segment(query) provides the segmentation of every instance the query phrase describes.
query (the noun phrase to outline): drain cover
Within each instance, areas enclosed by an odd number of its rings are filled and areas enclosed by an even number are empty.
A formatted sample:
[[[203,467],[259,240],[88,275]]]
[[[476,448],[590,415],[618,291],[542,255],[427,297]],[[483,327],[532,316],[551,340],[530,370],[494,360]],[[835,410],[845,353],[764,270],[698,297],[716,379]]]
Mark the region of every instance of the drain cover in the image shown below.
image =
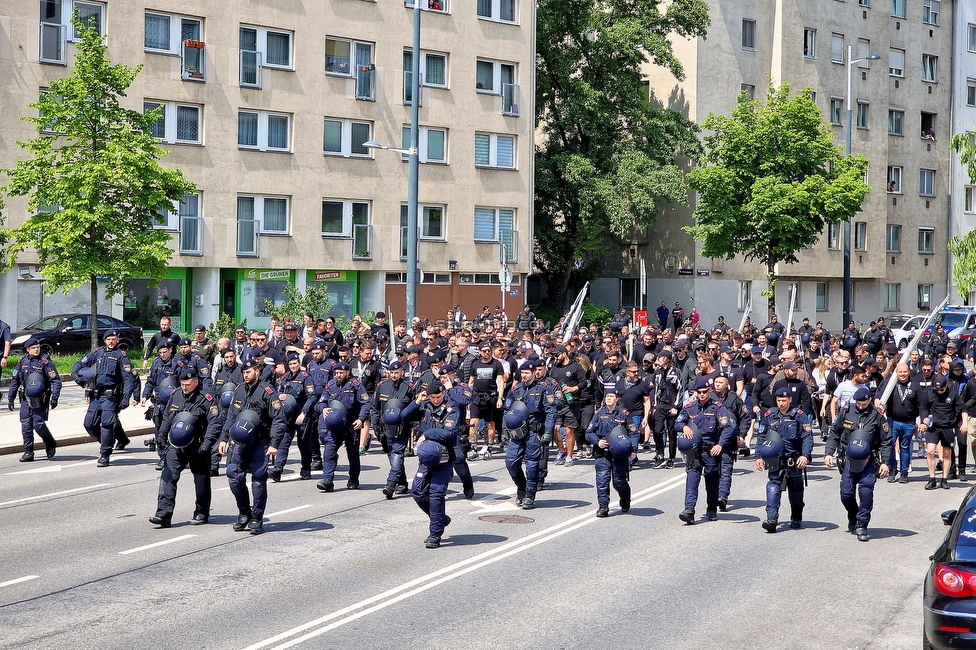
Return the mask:
[[[524,524],[533,523],[534,519],[518,515],[485,515],[478,518],[481,521],[503,524]]]

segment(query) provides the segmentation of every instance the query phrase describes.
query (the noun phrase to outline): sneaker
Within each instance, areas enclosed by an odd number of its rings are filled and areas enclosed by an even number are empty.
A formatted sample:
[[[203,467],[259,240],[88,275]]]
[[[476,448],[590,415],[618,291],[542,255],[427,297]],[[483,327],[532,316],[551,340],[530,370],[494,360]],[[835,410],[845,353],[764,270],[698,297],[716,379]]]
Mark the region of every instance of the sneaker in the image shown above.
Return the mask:
[[[857,537],[857,540],[861,542],[866,542],[870,540],[870,536],[868,532],[866,527],[860,526],[862,527],[857,527],[855,532]]]
[[[101,468],[110,466],[110,461],[108,456],[100,456],[97,462],[97,467]]]
[[[887,482],[890,483],[895,483],[898,479],[898,474],[894,473],[890,473],[887,478]]]
[[[761,525],[766,532],[771,534],[776,532],[778,522],[776,520],[768,519],[763,521]]]
[[[705,521],[717,521],[718,517],[717,516],[717,512],[714,510],[706,510],[705,517]]]
[[[727,510],[728,499],[726,498],[720,498],[718,501],[718,509],[722,512],[726,512]]]
[[[466,500],[470,500],[474,498],[475,494],[475,491],[473,487],[468,488],[463,488],[463,495]]]
[[[525,497],[525,492],[523,491],[519,491],[516,495],[516,500],[515,502],[516,506],[521,507],[523,504]]]
[[[390,487],[391,486],[387,486],[382,489],[382,492],[387,500],[392,500],[394,496],[394,488]]]
[[[608,508],[602,507],[598,509],[596,513],[596,517],[601,518],[605,518],[609,517],[609,512]]]
[[[583,453],[583,458],[586,459],[592,459],[593,457],[593,452],[591,448],[590,447],[586,447]]]
[[[965,471],[960,469],[958,473],[958,479],[962,482],[968,482],[968,477]]]
[[[479,454],[475,451],[473,449],[468,453],[467,460],[470,461],[477,461],[479,458]]]
[[[652,467],[658,468],[663,465],[664,459],[662,455],[656,454],[652,461]]]
[[[317,481],[316,487],[321,491],[330,493],[334,491],[334,482],[328,482],[324,480]]]
[[[563,465],[565,461],[567,456],[566,452],[558,452],[554,462],[555,465]]]
[[[521,506],[522,510],[530,510],[534,508],[534,499],[527,497],[523,499]]]
[[[907,484],[909,481],[907,472],[902,472],[899,477],[899,483],[903,484]]]
[[[440,536],[429,535],[425,542],[425,548],[430,549],[435,549],[439,548],[441,540]]]
[[[693,525],[695,522],[695,514],[694,510],[690,508],[687,508],[678,515],[680,520],[689,525]]]
[[[575,462],[573,458],[569,457],[567,457],[564,462],[564,466],[567,467],[571,467],[575,465]]]
[[[947,479],[942,479],[940,483],[940,487],[943,489],[950,489],[950,487]]]
[[[674,459],[670,459],[666,461],[664,469],[673,469],[674,467]]]
[[[629,512],[631,506],[630,499],[621,498],[619,504],[621,512],[625,513]]]
[[[934,478],[930,478],[923,489],[928,490],[932,490],[938,488],[938,481]]]
[[[398,485],[395,489],[394,491],[396,495],[401,495],[406,494],[409,490],[409,488],[405,485]]]
[[[323,464],[321,460],[315,460],[313,461],[312,461],[310,469],[314,472],[315,471],[319,471],[323,470]]]
[[[797,530],[801,529],[802,527],[802,522],[799,520],[791,520],[790,525],[790,529]]]
[[[32,452],[25,452],[19,460],[19,462],[33,462],[34,460],[34,453]]]
[[[662,457],[655,457],[655,463],[654,467],[657,469],[661,469],[666,468],[669,462]]]

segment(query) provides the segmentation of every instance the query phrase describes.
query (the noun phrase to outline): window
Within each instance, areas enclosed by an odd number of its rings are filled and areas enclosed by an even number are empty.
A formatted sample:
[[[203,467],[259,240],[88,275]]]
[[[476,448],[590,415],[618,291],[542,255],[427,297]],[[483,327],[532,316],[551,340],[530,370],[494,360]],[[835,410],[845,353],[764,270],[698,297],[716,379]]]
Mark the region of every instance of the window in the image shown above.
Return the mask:
[[[751,302],[751,298],[752,290],[751,281],[739,281],[738,285],[737,302],[737,309],[742,310],[748,309]]]
[[[854,222],[854,250],[861,251],[866,251],[866,236],[867,222]]]
[[[901,253],[901,225],[886,225],[886,252],[893,253]]]
[[[931,298],[933,285],[918,285],[917,292],[917,306],[919,310],[923,309],[927,310],[931,309]]]
[[[477,0],[477,14],[479,18],[490,20],[513,23],[517,22],[518,10],[517,0]]]
[[[964,212],[969,213],[976,213],[976,186],[967,185],[965,188],[964,205]]]
[[[904,77],[905,63],[905,51],[901,49],[895,49],[893,48],[889,50],[889,76]]]
[[[371,139],[372,123],[334,118],[325,118],[324,123],[323,154],[347,157],[357,157],[372,158],[371,150],[363,145]]]
[[[252,26],[241,26],[239,34],[240,56],[240,85],[249,87],[262,88],[262,77],[261,72],[262,68],[292,69],[292,33],[284,31]]]
[[[967,105],[972,106],[976,106],[976,79],[970,79],[967,79],[966,100]]]
[[[837,223],[828,224],[827,239],[827,245],[829,250],[840,250],[840,229],[841,225]]]
[[[369,202],[365,201],[334,199],[322,199],[322,208],[321,231],[323,237],[354,238],[356,226],[368,225],[370,221],[370,214],[371,206]]]
[[[922,80],[926,82],[937,83],[937,67],[938,57],[933,55],[923,54],[922,57]]]
[[[476,207],[474,211],[474,242],[495,242],[510,243],[515,221],[515,209],[508,209]]]
[[[421,0],[420,5],[422,10],[426,10],[432,12],[449,13],[449,0]],[[414,8],[414,0],[404,0],[404,6],[410,8]]]
[[[858,100],[857,104],[856,123],[857,128],[862,129],[869,129],[868,124],[869,102]]]
[[[420,73],[422,86],[448,88],[448,80],[447,65],[448,55],[443,53],[437,53],[421,50]],[[412,50],[405,49],[403,55],[403,68],[406,73],[412,72]],[[409,73],[405,75],[405,101],[409,101]]]
[[[170,144],[202,144],[202,106],[147,100],[144,104],[144,113],[148,113],[153,110],[160,108],[162,115],[149,127],[153,137]]]
[[[831,39],[831,61],[835,63],[844,63],[844,38],[843,34],[833,33]]]
[[[828,283],[824,282],[816,282],[816,311],[827,311],[828,305]]]
[[[756,22],[754,19],[742,19],[741,38],[741,44],[743,49],[751,50],[755,50]]]
[[[434,284],[451,285],[451,274],[447,273],[435,273],[423,272],[421,276],[421,284]]]
[[[332,38],[327,38],[325,48],[325,73],[331,75],[354,77],[357,81],[356,98],[363,100],[374,100],[375,80],[374,45],[371,43]]]
[[[146,11],[144,21],[144,49],[149,52],[178,55],[182,55],[187,59],[184,63],[184,78],[203,79],[204,73],[203,23],[201,19]],[[194,47],[187,47],[187,42]]]
[[[918,252],[922,254],[932,254],[934,251],[933,245],[934,233],[934,229],[928,228],[919,228],[918,233]]]
[[[902,167],[898,166],[888,166],[887,171],[887,192],[899,194],[902,193]]]
[[[968,24],[968,32],[967,47],[968,51],[972,52],[976,52],[976,25],[972,24]]]
[[[242,214],[249,214],[255,222],[260,234],[280,234],[287,235],[289,230],[288,217],[289,200],[287,197],[269,196],[238,195],[238,217],[240,221]]]
[[[66,64],[66,43],[68,39],[75,40],[79,37],[71,22],[75,12],[78,12],[80,22],[97,31],[99,35],[105,35],[105,7],[103,3],[78,0],[41,0],[39,5],[40,33],[39,61],[43,63]]]
[[[919,182],[919,194],[922,196],[935,196],[935,187],[934,189],[935,174],[935,170],[920,169]]]
[[[900,290],[900,284],[892,283],[885,283],[883,290],[883,310],[888,311],[900,311],[900,302],[899,298]]]
[[[242,149],[254,149],[262,151],[276,151],[285,152],[290,151],[290,115],[257,111],[243,111],[239,112],[238,127],[238,146]]]
[[[418,237],[423,240],[429,240],[444,241],[446,236],[445,206],[421,204],[418,208]],[[400,215],[400,223],[405,243],[406,230],[408,219],[408,204],[401,204]]]
[[[888,114],[888,131],[889,135],[896,135],[900,136],[903,135],[904,111],[900,109],[889,109]]]
[[[890,14],[892,17],[905,18],[905,0],[890,0],[891,2]]]
[[[829,116],[831,124],[837,126],[843,126],[843,120],[842,115],[844,98],[831,97],[830,102],[830,112]]]
[[[477,59],[476,64],[476,88],[478,92],[501,94],[503,84],[516,84],[516,64]]]
[[[859,0],[859,6],[864,7],[870,8],[870,0]]]
[[[475,166],[514,169],[515,165],[515,152],[516,136],[508,135],[481,133],[475,133]]]
[[[804,28],[803,56],[807,58],[816,58],[816,29],[808,28]]]
[[[740,94],[744,93],[748,95],[749,100],[755,100],[755,85],[749,84],[740,84]]]
[[[447,144],[447,129],[419,126],[419,159],[421,163],[436,163],[447,164],[446,150]],[[410,145],[410,127],[405,124],[402,128],[402,148],[408,149]],[[404,161],[408,161],[408,156],[401,156]]]
[[[200,194],[184,196],[179,206],[180,228],[180,254],[187,255],[199,255],[203,254],[202,237],[203,233],[202,220],[200,213]]]
[[[857,41],[857,46],[856,50],[858,59],[860,59],[859,63],[857,64],[859,68],[866,69],[870,69],[870,61],[868,58],[870,54],[870,40],[859,38]]]
[[[923,0],[922,23],[933,25],[938,25],[939,23],[940,0]]]

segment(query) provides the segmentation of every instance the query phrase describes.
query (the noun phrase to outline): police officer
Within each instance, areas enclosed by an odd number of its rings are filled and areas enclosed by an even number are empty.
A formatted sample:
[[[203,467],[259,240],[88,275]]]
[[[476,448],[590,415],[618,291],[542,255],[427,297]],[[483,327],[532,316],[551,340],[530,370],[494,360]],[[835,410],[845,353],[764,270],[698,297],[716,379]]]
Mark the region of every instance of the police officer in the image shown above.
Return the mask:
[[[358,489],[361,467],[358,448],[359,432],[369,421],[369,397],[358,381],[350,378],[350,368],[348,363],[340,362],[335,365],[334,374],[335,378],[327,383],[315,408],[321,415],[319,423],[320,438],[325,447],[323,454],[323,479],[317,483],[317,488],[324,492],[332,492],[334,488],[334,475],[338,461],[338,448],[344,445],[349,465],[347,489],[353,490]],[[329,404],[334,401],[340,402],[346,411],[345,420],[337,430],[326,427],[326,420],[334,409]]]
[[[690,525],[695,523],[695,507],[698,499],[699,485],[704,474],[706,494],[706,520],[713,521],[717,519],[718,495],[720,476],[720,455],[735,436],[735,425],[728,411],[721,402],[710,398],[711,387],[707,378],[699,376],[694,385],[694,398],[683,407],[676,420],[676,428],[680,427],[684,438],[689,441],[701,437],[701,452],[695,454],[686,467],[685,509],[678,515],[681,520]]]
[[[147,414],[147,418],[151,418],[155,428],[155,439],[159,458],[156,469],[162,471],[165,466],[165,459],[168,442],[165,436],[160,435],[164,409],[179,380],[181,369],[173,355],[173,347],[168,339],[163,339],[157,346],[158,355],[153,361],[149,369],[142,395],[141,405],[145,406],[148,399],[153,402],[152,411]]]
[[[886,478],[890,469],[887,464],[891,451],[891,435],[887,424],[876,409],[872,407],[870,391],[866,386],[861,386],[854,392],[852,403],[840,411],[830,428],[830,437],[826,444],[824,461],[828,467],[833,467],[835,453],[842,459],[840,488],[841,500],[848,513],[848,532],[855,533],[859,541],[865,542],[870,539],[867,529],[873,507],[873,494],[876,478]]]
[[[637,433],[637,426],[627,410],[621,407],[615,386],[607,386],[604,392],[604,404],[597,410],[588,426],[585,434],[588,442],[593,445],[598,503],[597,517],[604,518],[609,516],[610,486],[612,480],[613,486],[619,497],[620,508],[625,514],[630,510],[631,489],[628,481],[630,452],[626,450],[633,448],[632,436]]]
[[[239,532],[249,528],[252,535],[263,533],[263,519],[267,498],[268,456],[275,456],[286,428],[284,413],[276,392],[270,384],[259,379],[262,368],[262,363],[253,357],[244,362],[242,370],[243,383],[235,389],[231,405],[222,416],[221,436],[218,449],[222,456],[226,454],[228,443],[232,436],[236,442],[227,469],[227,473],[230,489],[237,502],[239,513],[233,529]],[[246,473],[251,473],[254,496],[252,507],[246,481]]]
[[[300,355],[295,352],[288,352],[286,357],[287,369],[285,374],[278,382],[279,399],[283,401],[289,396],[295,399],[294,412],[286,415],[286,433],[281,442],[274,458],[274,465],[269,470],[269,475],[274,482],[280,481],[292,441],[298,433],[298,443],[301,459],[300,480],[311,479],[311,445],[306,444],[307,440],[305,421],[314,408],[315,400],[315,387],[310,375],[301,368]]]
[[[113,445],[115,426],[119,411],[128,407],[128,398],[132,391],[133,379],[130,362],[124,351],[118,349],[119,336],[117,331],[113,329],[107,331],[104,337],[104,347],[100,347],[74,364],[72,372],[75,377],[81,368],[93,368],[94,379],[86,396],[88,407],[84,421],[84,426],[89,435],[101,442],[97,467],[109,467]]]
[[[813,438],[810,414],[792,404],[792,394],[788,386],[782,385],[775,390],[776,408],[764,411],[757,430],[757,453],[756,466],[759,471],[768,470],[768,480],[766,490],[766,520],[762,522],[763,529],[772,534],[777,531],[779,511],[784,483],[787,489],[791,508],[790,529],[802,528],[804,481],[804,471],[812,457]]]
[[[390,464],[390,469],[385,486],[382,490],[387,499],[392,499],[395,494],[405,494],[407,490],[406,474],[404,468],[404,455],[410,434],[410,427],[396,421],[400,414],[385,417],[386,410],[390,408],[402,410],[413,398],[413,392],[409,382],[404,378],[402,363],[395,360],[388,368],[389,377],[381,381],[377,387],[370,402],[370,417],[372,428],[381,442],[382,448],[386,451]]]
[[[450,364],[443,364],[438,370],[439,383],[444,387],[446,402],[456,408],[462,418],[473,398],[473,390],[465,384],[455,383],[455,368]],[[469,466],[466,461],[467,453],[471,450],[469,438],[462,430],[459,434],[453,462],[455,472],[462,484],[463,494],[466,499],[472,499],[474,495],[473,481]]]
[[[26,352],[14,367],[8,393],[8,409],[13,412],[15,394],[20,396],[20,419],[25,451],[19,462],[30,462],[34,460],[34,433],[40,436],[45,445],[46,454],[49,460],[55,456],[57,443],[46,424],[49,410],[57,407],[62,384],[59,373],[47,355],[42,355],[39,341],[33,337],[26,341],[24,348]]]
[[[213,373],[213,382],[212,393],[218,400],[225,387],[228,383],[235,387],[243,383],[242,369],[236,347],[232,346],[222,352],[222,362],[219,368]],[[211,453],[211,477],[219,476],[220,457],[218,446],[214,444]],[[226,405],[221,405],[221,411],[226,410]]]
[[[521,381],[515,384],[505,400],[504,424],[509,436],[509,442],[506,452],[506,466],[517,488],[515,504],[525,510],[533,509],[539,482],[539,464],[544,439],[551,440],[557,413],[555,394],[549,392],[544,384],[535,379],[535,362],[530,360],[523,363],[520,371]],[[513,410],[524,412],[524,417],[518,417]],[[524,472],[522,467],[523,461],[525,465]]]
[[[177,366],[182,367],[186,366],[195,368],[202,383],[204,391],[210,391],[212,384],[212,380],[209,362],[197,351],[192,349],[192,341],[188,338],[182,338],[180,341],[180,353],[174,356]]]
[[[714,378],[711,399],[719,401],[724,405],[732,418],[737,431],[727,446],[723,450],[721,457],[721,472],[719,486],[719,494],[718,507],[720,511],[725,512],[727,508],[731,488],[733,469],[740,445],[744,445],[745,438],[748,434],[751,422],[747,407],[735,392],[731,390],[729,376],[721,373]]]
[[[185,368],[180,375],[181,390],[175,391],[165,407],[160,433],[170,441],[166,454],[166,466],[161,473],[156,512],[148,521],[162,528],[170,528],[172,520],[178,483],[182,471],[188,467],[193,475],[195,490],[195,504],[194,513],[190,523],[194,525],[206,524],[209,519],[212,496],[210,474],[210,462],[211,450],[220,434],[220,414],[219,405],[212,394],[203,392],[197,371],[193,368]]]

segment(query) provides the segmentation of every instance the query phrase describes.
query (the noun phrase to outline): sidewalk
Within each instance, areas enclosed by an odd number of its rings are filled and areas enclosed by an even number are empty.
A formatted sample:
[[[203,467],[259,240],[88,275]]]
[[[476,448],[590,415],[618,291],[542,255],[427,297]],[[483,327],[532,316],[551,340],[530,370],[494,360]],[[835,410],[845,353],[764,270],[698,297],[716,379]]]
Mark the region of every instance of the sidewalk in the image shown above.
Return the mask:
[[[83,422],[87,407],[82,405],[63,405],[49,412],[48,427],[60,446],[95,442],[84,429]],[[0,454],[23,454],[23,441],[19,416],[19,401],[15,411],[11,412],[7,410],[5,401],[0,412]],[[130,407],[120,413],[119,420],[128,436],[133,439],[138,436],[149,435],[153,433],[152,423],[144,418],[146,407]],[[44,444],[35,433],[35,453],[44,449]],[[131,443],[141,445],[141,440]]]

